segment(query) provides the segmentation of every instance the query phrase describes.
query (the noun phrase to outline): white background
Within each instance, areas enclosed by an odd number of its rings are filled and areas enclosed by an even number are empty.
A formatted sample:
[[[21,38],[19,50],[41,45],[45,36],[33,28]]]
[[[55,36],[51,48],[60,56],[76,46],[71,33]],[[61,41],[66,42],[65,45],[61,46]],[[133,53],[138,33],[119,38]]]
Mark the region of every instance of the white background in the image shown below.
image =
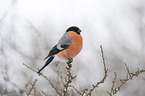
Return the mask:
[[[81,91],[85,88],[91,88],[91,85],[102,79],[104,74],[102,61],[100,49],[100,45],[103,46],[106,63],[109,70],[108,76],[104,84],[100,85],[92,94],[95,96],[107,96],[106,91],[110,91],[112,85],[112,81],[114,77],[114,72],[117,72],[117,81],[115,86],[121,85],[119,79],[122,79],[126,77],[126,70],[124,66],[124,62],[128,65],[131,72],[134,72],[138,70],[138,68],[145,69],[145,59],[144,61],[145,53],[145,1],[143,0],[0,0],[0,75],[0,93],[3,94],[7,92],[6,96],[10,96],[15,93],[20,94],[19,89],[25,90],[30,88],[30,84],[35,80],[33,79],[38,79],[37,83],[35,87],[38,92],[38,96],[42,96],[41,90],[53,96],[55,92],[51,87],[49,83],[43,78],[39,76],[24,66],[23,63],[27,64],[32,68],[37,70],[39,68],[45,63],[44,59],[47,55],[49,51],[58,41],[64,33],[67,28],[74,25],[79,27],[82,31],[83,43],[84,43],[82,51],[74,59],[72,70],[72,74],[77,75],[77,77],[74,81],[73,84],[77,89]],[[145,78],[144,73],[136,77],[123,86],[119,92],[114,96],[144,96],[145,92]],[[63,72],[65,72],[65,63],[62,62],[58,64],[54,63],[43,70],[43,73],[59,88],[57,81],[59,77],[59,74],[63,76]],[[25,93],[20,95],[25,96]]]

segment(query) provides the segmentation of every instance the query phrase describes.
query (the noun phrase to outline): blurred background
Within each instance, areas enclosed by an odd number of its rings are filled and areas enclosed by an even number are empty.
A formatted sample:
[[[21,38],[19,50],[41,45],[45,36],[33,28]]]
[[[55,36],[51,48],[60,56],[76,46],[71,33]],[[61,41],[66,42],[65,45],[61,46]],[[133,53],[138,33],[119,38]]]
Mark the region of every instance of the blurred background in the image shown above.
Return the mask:
[[[35,88],[37,95],[35,96],[41,96],[45,95],[40,91],[43,91],[49,95],[56,96],[56,92],[51,86],[43,77],[39,76],[23,65],[24,63],[36,70],[42,66],[45,62],[43,59],[46,57],[49,51],[58,41],[64,33],[68,27],[73,26],[78,26],[82,31],[83,43],[84,43],[82,51],[75,57],[73,61],[72,74],[77,76],[73,83],[72,83],[77,89],[81,91],[86,88],[91,88],[92,84],[94,84],[103,78],[104,72],[101,54],[100,49],[100,45],[103,46],[106,65],[109,70],[107,80],[106,78],[105,83],[96,88],[92,94],[94,96],[108,96],[106,91],[110,91],[114,77],[114,72],[118,73],[117,74],[117,80],[115,84],[115,88],[121,84],[119,80],[125,78],[127,73],[124,64],[125,63],[129,66],[130,72],[136,72],[138,68],[145,69],[145,11],[145,0],[0,0],[0,92],[1,96],[26,96],[26,94],[29,90],[32,82],[36,79],[38,80],[35,86]],[[144,73],[126,83],[115,96],[144,96],[145,92],[145,77]],[[57,61],[51,64],[43,70],[43,74],[47,76],[51,80],[53,84],[59,88],[63,87],[60,83],[60,76],[65,78],[66,72],[65,67],[66,63]],[[73,95],[77,92],[71,91]],[[30,95],[33,96],[34,92]]]

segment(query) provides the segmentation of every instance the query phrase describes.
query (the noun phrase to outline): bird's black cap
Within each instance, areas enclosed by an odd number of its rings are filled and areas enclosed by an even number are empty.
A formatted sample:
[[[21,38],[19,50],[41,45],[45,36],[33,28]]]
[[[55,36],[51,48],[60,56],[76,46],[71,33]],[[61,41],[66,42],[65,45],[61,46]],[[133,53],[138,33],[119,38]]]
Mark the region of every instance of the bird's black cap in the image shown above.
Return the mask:
[[[71,26],[73,27],[69,27],[66,31],[66,32],[71,31],[73,31],[77,33],[78,34],[80,34],[81,30],[77,27],[75,26]]]

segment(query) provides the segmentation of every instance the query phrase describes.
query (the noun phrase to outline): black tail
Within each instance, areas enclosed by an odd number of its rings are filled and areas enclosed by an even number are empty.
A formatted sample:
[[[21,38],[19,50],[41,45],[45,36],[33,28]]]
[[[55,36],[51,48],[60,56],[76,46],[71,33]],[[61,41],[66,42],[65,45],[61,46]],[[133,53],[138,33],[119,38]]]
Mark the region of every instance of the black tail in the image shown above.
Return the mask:
[[[54,56],[51,56],[46,62],[44,66],[39,70],[38,70],[37,74],[38,74],[50,63],[54,58]]]

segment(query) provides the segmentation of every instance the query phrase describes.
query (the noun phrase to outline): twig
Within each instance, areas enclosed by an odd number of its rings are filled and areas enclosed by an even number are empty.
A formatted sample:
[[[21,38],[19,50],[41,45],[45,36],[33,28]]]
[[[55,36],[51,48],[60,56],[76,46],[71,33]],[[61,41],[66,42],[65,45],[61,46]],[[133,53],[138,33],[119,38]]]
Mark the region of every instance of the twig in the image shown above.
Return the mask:
[[[92,93],[96,87],[98,87],[102,82],[103,84],[105,80],[106,80],[108,72],[108,69],[106,68],[105,57],[104,59],[104,54],[103,50],[102,45],[100,45],[102,56],[104,68],[104,74],[105,72],[103,79],[101,81],[97,82],[97,84],[96,85],[92,85],[93,88],[89,89],[91,90],[85,89],[84,88],[83,93],[79,92],[76,88],[74,88],[76,92],[83,96],[91,96]],[[86,92],[89,91],[88,93]]]
[[[80,95],[84,95],[82,93],[77,90],[77,88],[76,88],[72,85],[68,86],[71,87]]]
[[[113,90],[114,92],[114,87],[117,76],[116,72],[114,72],[114,76],[115,75],[113,82],[112,80],[112,86],[110,92],[107,91],[107,93],[111,96],[112,96]]]
[[[57,88],[57,86],[56,88],[53,84],[50,80],[49,81],[47,77],[42,75],[44,78],[48,80],[53,89],[55,89],[55,90],[59,96],[62,96],[59,92]]]
[[[71,62],[72,64],[72,58],[69,57],[68,62],[66,62],[67,64],[66,71],[67,69],[67,77],[64,84],[62,85],[64,85],[64,89],[63,92],[64,96],[68,96],[68,89],[70,86],[70,84],[75,77],[76,79],[76,76],[72,76],[71,71],[71,66],[72,68]],[[69,56],[69,55],[68,54],[68,56]]]
[[[44,91],[40,91],[46,96],[48,96]]]
[[[27,92],[27,96],[29,96],[34,88],[35,85],[37,81],[37,79],[35,79],[35,80],[31,85],[31,87],[28,93]],[[34,89],[34,91],[35,91],[35,90]]]
[[[117,93],[123,85],[127,83],[128,81],[133,79],[133,77],[136,77],[140,74],[144,72],[145,72],[145,70],[143,69],[137,69],[139,70],[134,73],[132,73],[129,71],[129,67],[124,63],[125,67],[127,71],[127,74],[125,79],[120,79],[121,84],[117,87],[115,89],[114,86],[117,74],[116,77],[115,75],[113,82],[112,80],[113,84],[112,86],[114,87],[110,89],[113,91],[110,91],[110,94],[107,90],[107,93],[111,96],[115,94],[117,94]]]
[[[36,96],[36,88],[34,86],[34,96]]]
[[[46,76],[41,73],[39,75],[43,77],[49,82],[53,89],[55,89],[55,90],[59,96],[62,96],[59,92],[57,88],[58,87],[55,87],[52,83]],[[23,65],[27,67],[29,69],[36,73],[37,73],[37,71],[31,68],[27,65],[23,63]]]
[[[32,71],[37,73],[37,71],[31,68],[27,65],[23,63],[23,65],[27,67],[28,69],[32,70]]]
[[[107,77],[108,69],[106,68],[105,57],[104,59],[104,54],[103,50],[102,45],[100,45],[102,56],[104,68],[104,72],[105,72],[104,76],[102,80],[98,82],[97,83],[96,85],[92,85],[93,88],[89,90],[88,96],[91,96],[92,90],[93,92],[95,88],[99,86],[99,84],[104,83],[104,82]]]
[[[88,96],[86,92],[88,91],[88,89],[84,89],[83,92],[82,96],[86,96],[87,95]]]

